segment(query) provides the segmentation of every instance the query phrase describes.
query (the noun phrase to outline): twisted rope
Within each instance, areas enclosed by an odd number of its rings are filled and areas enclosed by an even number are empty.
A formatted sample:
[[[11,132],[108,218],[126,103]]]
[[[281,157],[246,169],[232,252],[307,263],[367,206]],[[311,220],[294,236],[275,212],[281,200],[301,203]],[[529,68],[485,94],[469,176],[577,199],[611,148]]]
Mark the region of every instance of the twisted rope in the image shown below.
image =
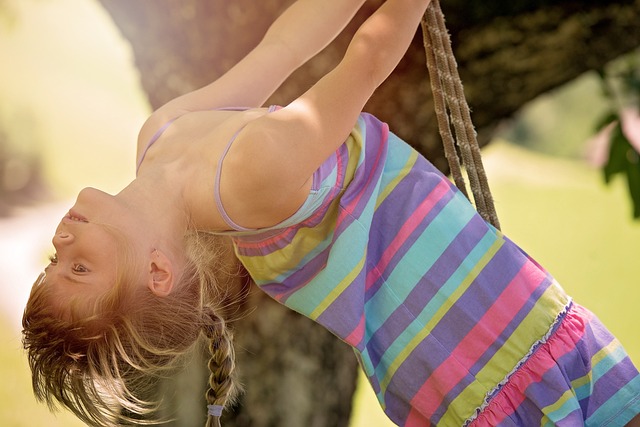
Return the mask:
[[[462,164],[466,169],[475,206],[481,216],[495,227],[500,228],[499,222],[483,165],[475,131],[452,49],[451,42],[440,6],[439,0],[432,0],[422,20],[423,39],[433,95],[438,125],[445,152],[455,184],[466,197],[470,199],[464,177],[461,169],[460,156],[462,160]],[[456,143],[460,151],[459,157],[455,147]]]

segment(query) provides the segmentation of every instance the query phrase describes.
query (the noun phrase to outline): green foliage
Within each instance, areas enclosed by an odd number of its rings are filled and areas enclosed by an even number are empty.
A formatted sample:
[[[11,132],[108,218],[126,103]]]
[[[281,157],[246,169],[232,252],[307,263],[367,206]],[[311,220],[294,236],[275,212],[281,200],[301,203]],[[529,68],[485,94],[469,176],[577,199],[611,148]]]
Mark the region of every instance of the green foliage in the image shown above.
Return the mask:
[[[534,151],[564,158],[577,159],[583,159],[585,155],[585,142],[593,138],[593,130],[592,123],[598,121],[610,111],[607,100],[602,94],[600,79],[595,72],[590,72],[552,92],[538,97],[533,101],[523,106],[509,126],[501,130],[498,136]],[[603,126],[611,123],[613,119],[609,119]]]
[[[621,111],[626,108],[635,108],[640,110],[640,59],[640,53],[635,53],[612,66],[610,70],[600,72],[600,76],[603,83],[604,94],[609,98],[612,108],[598,123],[597,130],[601,130],[609,124],[615,123],[609,137],[609,158],[603,168],[605,182],[609,185],[616,174],[626,177],[629,193],[633,207],[633,215],[634,219],[640,219],[640,156],[623,130]]]
[[[610,146],[608,162],[603,167],[605,182],[609,184],[615,174],[626,175],[629,192],[633,205],[633,217],[639,220],[640,216],[640,157],[623,132],[620,122],[617,122],[610,137]]]

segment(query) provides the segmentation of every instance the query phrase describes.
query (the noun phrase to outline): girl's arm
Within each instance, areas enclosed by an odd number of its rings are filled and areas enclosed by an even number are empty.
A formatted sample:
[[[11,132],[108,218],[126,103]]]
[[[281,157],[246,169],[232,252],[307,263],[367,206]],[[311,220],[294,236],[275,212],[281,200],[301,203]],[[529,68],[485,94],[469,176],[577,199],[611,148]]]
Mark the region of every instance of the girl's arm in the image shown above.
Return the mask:
[[[260,107],[285,80],[294,71],[329,44],[344,28],[366,0],[298,0],[287,9],[274,21],[261,41],[255,48],[233,67],[213,83],[172,100],[153,114],[162,118],[158,122],[163,123],[185,111],[199,111],[231,106],[244,107]]]
[[[221,188],[225,206],[231,217],[250,227],[270,225],[283,219],[295,212],[308,194],[308,181],[320,164],[343,143],[351,131],[363,107],[374,91],[391,73],[406,51],[430,0],[387,0],[356,32],[343,59],[336,68],[326,75],[305,93],[283,109],[250,122],[239,135],[225,161],[225,175],[234,177],[223,181]],[[250,197],[234,198],[233,194],[245,194]]]

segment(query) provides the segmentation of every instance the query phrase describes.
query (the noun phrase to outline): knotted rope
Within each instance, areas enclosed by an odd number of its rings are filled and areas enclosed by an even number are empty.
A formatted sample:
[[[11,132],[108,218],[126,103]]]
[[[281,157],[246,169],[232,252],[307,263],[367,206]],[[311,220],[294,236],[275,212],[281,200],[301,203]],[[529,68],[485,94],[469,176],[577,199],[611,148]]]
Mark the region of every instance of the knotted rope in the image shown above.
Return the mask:
[[[458,73],[457,64],[452,50],[450,37],[445,25],[444,17],[438,0],[432,0],[422,20],[423,38],[439,130],[444,145],[445,153],[455,184],[470,200],[455,144],[459,147],[462,164],[466,169],[475,206],[481,216],[495,227],[500,228],[499,222],[483,165],[475,130],[471,119],[470,110],[464,94],[462,83]],[[455,135],[452,131],[452,124]]]

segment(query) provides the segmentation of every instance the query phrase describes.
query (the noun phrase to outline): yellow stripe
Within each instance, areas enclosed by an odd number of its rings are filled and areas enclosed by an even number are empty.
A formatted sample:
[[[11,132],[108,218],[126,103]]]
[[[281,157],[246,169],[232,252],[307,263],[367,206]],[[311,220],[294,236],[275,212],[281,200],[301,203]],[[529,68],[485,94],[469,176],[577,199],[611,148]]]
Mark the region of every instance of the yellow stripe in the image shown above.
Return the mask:
[[[267,255],[249,256],[238,256],[250,272],[256,284],[261,285],[265,283],[270,283],[279,278],[283,274],[288,274],[292,272],[297,271],[297,267],[302,264],[304,258],[314,251],[316,246],[324,241],[327,237],[331,235],[338,217],[339,211],[335,206],[331,206],[320,224],[312,228],[299,229],[297,232],[293,242],[288,244],[282,248]],[[336,200],[331,204],[335,205],[339,202]]]
[[[345,142],[348,152],[348,162],[345,166],[345,188],[351,182],[360,163],[360,159],[363,148],[363,142],[362,135],[359,129],[355,128]]]
[[[438,311],[422,329],[393,360],[380,384],[381,389],[380,393],[384,393],[393,376],[408,356],[424,339],[439,322],[470,285],[498,251],[505,241],[500,238],[498,238],[460,284],[456,290],[440,307]]]
[[[515,367],[530,350],[534,344],[547,334],[551,326],[568,303],[568,297],[555,282],[546,289],[534,308],[526,316],[501,347],[481,370],[476,374],[476,382],[469,385],[456,397],[441,419],[445,424],[460,421],[459,414],[470,414],[481,405],[487,392],[501,382]],[[456,407],[456,413],[451,409]]]
[[[551,414],[556,411],[560,410],[562,406],[566,404],[569,401],[575,398],[575,393],[571,389],[564,392],[562,396],[553,404],[542,409],[544,411],[545,415],[542,417],[540,425],[543,426],[554,426],[556,425],[553,420],[549,418],[549,414]],[[576,401],[572,406],[574,406],[574,410],[580,407],[579,406]],[[565,412],[561,415],[567,415]]]
[[[335,301],[338,296],[342,294],[345,289],[350,285],[360,272],[364,265],[366,257],[366,252],[358,263],[351,271],[351,272],[342,279],[313,311],[309,316],[312,320],[316,320],[326,309],[329,306]]]
[[[595,354],[593,356],[591,359],[591,366],[594,367],[600,362],[614,352],[621,346],[620,342],[616,339],[615,339],[608,344],[608,345],[604,347]]]
[[[379,206],[386,198],[395,188],[413,166],[418,158],[418,153],[412,150],[412,153],[403,167],[400,173],[398,173],[394,179],[388,183],[386,187],[379,193],[375,207],[376,211]]]
[[[568,302],[568,298],[560,288],[554,284],[548,287],[533,308],[516,328],[511,335],[494,355],[484,368],[480,370],[476,376],[478,380],[487,384],[495,384],[501,381],[531,349],[533,345],[547,334],[559,315],[565,308]],[[500,372],[493,372],[492,366],[499,368]]]
[[[588,374],[585,375],[571,382],[573,389],[577,389],[591,382],[592,382],[592,372],[593,371],[589,370]]]

